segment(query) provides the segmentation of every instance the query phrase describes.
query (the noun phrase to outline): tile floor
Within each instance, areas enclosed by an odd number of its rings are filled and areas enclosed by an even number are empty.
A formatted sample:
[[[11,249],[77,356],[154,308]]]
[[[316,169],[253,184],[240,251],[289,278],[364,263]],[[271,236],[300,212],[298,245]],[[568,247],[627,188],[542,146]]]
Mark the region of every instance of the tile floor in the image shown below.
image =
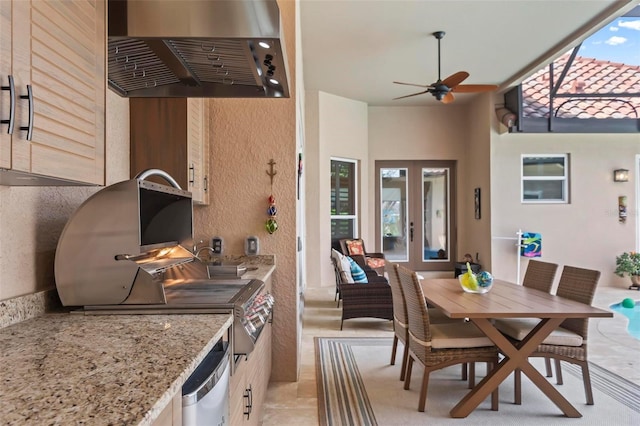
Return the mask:
[[[300,425],[318,425],[314,336],[341,336],[345,337],[356,336],[393,336],[392,325],[389,321],[370,319],[355,319],[346,321],[340,332],[340,320],[341,310],[336,307],[334,288],[309,288],[305,293],[305,309],[303,315],[301,365],[298,383],[280,382],[270,383],[265,408],[263,422],[264,426],[293,424]],[[640,385],[640,371],[639,367],[640,341],[629,336],[626,331],[627,319],[623,315],[615,314],[614,318],[590,319],[589,353],[590,360]],[[598,289],[593,305],[607,309],[611,304],[621,302],[626,296],[640,301],[640,292],[619,288],[605,287]]]

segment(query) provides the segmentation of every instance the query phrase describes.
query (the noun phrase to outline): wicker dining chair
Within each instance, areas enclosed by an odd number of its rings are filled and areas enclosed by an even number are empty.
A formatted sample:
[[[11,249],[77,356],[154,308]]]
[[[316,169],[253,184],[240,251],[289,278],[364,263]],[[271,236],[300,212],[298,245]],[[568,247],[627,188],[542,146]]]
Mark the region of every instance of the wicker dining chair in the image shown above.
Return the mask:
[[[556,380],[559,385],[563,383],[561,367],[561,361],[570,362],[581,367],[587,405],[593,405],[593,395],[590,378],[587,355],[588,318],[570,318],[563,321],[535,350],[529,357],[542,357],[546,360],[554,359],[556,370]],[[591,305],[600,276],[600,271],[580,268],[569,266],[564,266],[560,279],[556,295],[582,303]],[[520,319],[512,319],[507,323],[506,321],[496,320],[496,326],[501,332],[515,340],[520,341],[537,325],[538,320]],[[516,380],[514,389],[516,405],[521,403],[521,378],[521,371],[517,370],[513,373]]]
[[[413,363],[417,361],[424,366],[424,370],[421,389],[419,398],[418,411],[425,411],[426,400],[430,373],[451,365],[474,362],[486,362],[494,366],[498,364],[498,350],[493,344],[474,324],[467,322],[436,324],[431,324],[429,318],[429,312],[421,286],[416,273],[404,267],[395,265],[405,297],[408,316],[409,340],[409,353],[405,378],[404,389],[410,389],[411,374]],[[491,402],[492,410],[498,410],[498,388],[492,393]]]
[[[548,293],[551,291],[558,266],[558,264],[536,260],[529,260],[522,284],[524,287],[533,288]]]
[[[404,346],[400,378],[401,382],[405,380],[405,375],[409,346],[407,343],[409,340],[408,317],[405,298],[398,274],[397,268],[397,264],[386,262],[385,269],[391,287],[393,302],[394,324],[394,337],[393,341],[390,365],[395,365],[395,361],[397,352],[398,341],[402,342]],[[461,319],[452,319],[448,317],[438,308],[428,308],[429,312],[430,324],[461,322]],[[467,365],[463,364],[462,380],[467,380]],[[470,388],[474,383],[470,381]]]
[[[528,263],[524,278],[522,284],[525,287],[536,289],[550,294],[553,285],[558,266],[558,264],[531,259]],[[552,377],[551,360],[545,357],[545,361],[546,377]],[[516,380],[520,380],[521,376],[520,374],[516,374]],[[516,387],[520,387],[520,383],[516,383]]]

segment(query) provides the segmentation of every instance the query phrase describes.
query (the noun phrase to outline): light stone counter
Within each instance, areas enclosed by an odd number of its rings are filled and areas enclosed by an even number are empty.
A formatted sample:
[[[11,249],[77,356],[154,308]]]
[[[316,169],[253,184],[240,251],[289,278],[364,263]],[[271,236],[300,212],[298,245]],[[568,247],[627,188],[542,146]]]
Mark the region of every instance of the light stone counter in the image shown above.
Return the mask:
[[[181,391],[182,385],[219,338],[223,336],[232,323],[232,315],[216,314],[178,315],[125,315],[87,316],[76,314],[47,314],[0,329],[0,423],[15,425],[62,425],[77,424],[100,425],[148,425],[155,419],[175,394]]]

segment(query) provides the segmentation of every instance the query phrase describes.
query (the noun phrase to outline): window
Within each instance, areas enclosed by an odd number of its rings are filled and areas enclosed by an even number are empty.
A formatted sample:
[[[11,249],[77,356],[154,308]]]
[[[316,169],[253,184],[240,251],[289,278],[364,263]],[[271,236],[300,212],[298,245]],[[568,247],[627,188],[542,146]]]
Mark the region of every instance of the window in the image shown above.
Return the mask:
[[[522,203],[568,203],[568,155],[564,154],[524,154],[522,157],[522,167],[521,171],[522,181]]]
[[[509,128],[510,132],[539,133],[638,133],[640,118],[640,53],[640,5],[625,14],[613,20],[579,44],[505,94],[505,108],[517,115],[516,125]]]
[[[353,160],[331,158],[331,236],[332,240],[343,238],[353,238],[357,237],[357,195],[356,191],[357,163]]]

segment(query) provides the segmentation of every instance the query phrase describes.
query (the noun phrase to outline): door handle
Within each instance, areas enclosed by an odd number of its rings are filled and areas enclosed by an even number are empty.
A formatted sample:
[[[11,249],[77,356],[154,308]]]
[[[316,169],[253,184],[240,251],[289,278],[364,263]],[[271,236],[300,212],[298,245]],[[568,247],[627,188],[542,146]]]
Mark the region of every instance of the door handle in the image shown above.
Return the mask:
[[[15,115],[15,89],[14,80],[12,75],[8,75],[9,86],[1,86],[1,90],[6,91],[7,89],[10,93],[9,118],[0,120],[1,124],[8,124],[8,134],[13,134]]]
[[[413,242],[414,230],[414,226],[413,222],[410,222],[410,241]]]
[[[27,131],[27,135],[26,140],[31,142],[32,138],[33,131],[34,109],[34,102],[32,89],[32,85],[26,85],[28,94],[26,95],[20,95],[20,99],[24,99],[28,100],[28,109],[29,113],[28,124],[27,126],[21,126],[20,129],[22,131]]]

